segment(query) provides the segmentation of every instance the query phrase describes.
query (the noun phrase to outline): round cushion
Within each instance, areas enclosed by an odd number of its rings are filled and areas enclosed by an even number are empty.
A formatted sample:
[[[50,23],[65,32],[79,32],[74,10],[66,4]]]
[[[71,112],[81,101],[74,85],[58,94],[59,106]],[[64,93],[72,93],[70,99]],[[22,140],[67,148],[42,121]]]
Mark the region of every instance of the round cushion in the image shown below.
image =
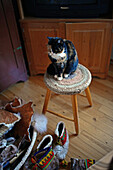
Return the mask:
[[[90,85],[92,77],[90,71],[84,66],[80,64],[79,63],[77,69],[74,74],[67,78],[63,78],[63,80],[58,81],[60,80],[55,79],[53,75],[50,75],[46,72],[44,76],[44,81],[47,87],[52,91],[59,94],[66,95],[71,95],[81,93],[83,91]]]

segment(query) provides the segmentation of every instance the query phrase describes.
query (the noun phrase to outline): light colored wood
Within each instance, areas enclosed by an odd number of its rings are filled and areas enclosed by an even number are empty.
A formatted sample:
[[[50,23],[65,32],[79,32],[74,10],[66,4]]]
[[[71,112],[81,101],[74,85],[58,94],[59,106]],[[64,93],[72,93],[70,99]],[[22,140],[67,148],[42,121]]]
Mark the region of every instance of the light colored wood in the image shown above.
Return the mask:
[[[74,43],[78,54],[79,62],[84,65],[91,71],[93,75],[96,75],[100,77],[105,78],[108,72],[110,60],[111,46],[111,33],[112,26],[108,23],[102,23],[94,22],[90,23],[86,22],[88,23],[66,23],[66,38],[70,40]]]
[[[46,113],[48,104],[50,99],[51,92],[48,88],[47,91],[45,99],[43,108],[42,113],[45,114]]]
[[[30,72],[31,75],[35,75],[40,73],[44,73],[47,69],[48,66],[51,62],[48,56],[47,46],[48,42],[47,36],[48,37],[64,37],[65,33],[65,28],[64,23],[48,23],[44,22],[44,23],[37,22],[36,24],[32,23],[28,23],[28,24],[25,23],[21,25],[23,32],[23,37],[25,44],[27,55]]]
[[[105,78],[106,77],[108,72],[111,53],[112,41],[112,29],[113,21],[111,20],[87,20],[83,19],[79,20],[73,19],[53,19],[25,19],[20,21],[22,30],[24,30],[23,34],[23,38],[25,43],[26,50],[30,72],[31,75],[35,75],[40,73],[44,73],[50,63],[50,61],[48,57],[46,45],[48,44],[47,36],[59,37],[67,39],[72,41],[74,44],[78,54],[79,62],[87,67],[91,72],[94,76],[99,76],[97,77]]]
[[[35,23],[39,22],[44,23],[42,22],[54,23],[52,22],[60,23],[58,22],[65,23],[79,23],[88,22],[92,23],[93,22],[97,22],[102,23],[103,22],[107,23],[111,23],[113,29],[113,19],[102,19],[104,18],[100,19],[83,19],[85,18],[81,19],[68,19],[70,18],[66,19],[65,18],[57,19],[53,18],[55,19],[45,18],[41,19],[43,18],[33,18],[27,17],[23,20],[20,20],[21,23],[26,23],[24,22],[29,23],[30,22]]]
[[[78,113],[78,108],[77,99],[77,95],[72,95],[72,104],[73,114],[75,127],[76,135],[80,134],[79,133],[79,126]]]
[[[113,149],[113,81],[107,79],[103,80],[101,79],[93,78],[90,88],[92,98],[93,102],[93,107],[87,107],[87,102],[86,98],[79,95],[77,95],[78,106],[79,118],[80,130],[80,134],[75,137],[72,133],[75,129],[74,123],[52,114],[46,112],[46,116],[48,120],[47,130],[46,134],[51,134],[53,135],[56,128],[57,123],[60,121],[64,121],[67,130],[69,135],[69,149],[66,158],[69,162],[71,157],[84,159],[91,158],[96,160],[96,162],[99,160]],[[46,87],[43,81],[43,76],[32,76],[25,82],[17,83],[13,85],[1,93],[0,94],[0,102],[2,106],[2,101],[6,102],[7,101],[11,100],[16,96],[20,97],[27,102],[32,99],[34,105],[33,107],[35,112],[41,113],[42,111],[45,98],[46,91]],[[70,96],[57,95],[53,93],[51,95],[51,100],[49,101],[48,110],[53,110],[58,113],[60,113],[71,118],[73,117],[73,113],[72,106],[70,100]]]
[[[92,103],[91,94],[88,86],[85,90],[86,95],[89,103],[90,105],[91,107],[92,105]]]
[[[111,161],[113,158],[113,150],[110,152],[102,158],[95,164],[90,167],[89,170],[96,170],[94,169],[103,170],[108,170],[109,169],[109,165]],[[112,170],[111,168],[110,170]]]
[[[50,110],[45,110],[48,112],[60,117],[71,121],[73,121],[75,120],[68,117],[63,115]]]
[[[24,19],[24,14],[22,4],[21,0],[17,0],[18,7],[20,15],[20,19]]]
[[[77,95],[72,95],[72,103],[73,115],[74,119],[68,117],[63,115],[64,114],[57,113],[53,111],[46,109],[48,108],[48,104],[50,99],[51,89],[50,91],[47,87],[47,91],[45,99],[43,108],[42,112],[44,115],[47,111],[48,112],[52,114],[65,119],[71,121],[73,121],[75,126],[76,135],[80,134],[79,133],[79,129],[78,116],[78,110],[77,99]]]

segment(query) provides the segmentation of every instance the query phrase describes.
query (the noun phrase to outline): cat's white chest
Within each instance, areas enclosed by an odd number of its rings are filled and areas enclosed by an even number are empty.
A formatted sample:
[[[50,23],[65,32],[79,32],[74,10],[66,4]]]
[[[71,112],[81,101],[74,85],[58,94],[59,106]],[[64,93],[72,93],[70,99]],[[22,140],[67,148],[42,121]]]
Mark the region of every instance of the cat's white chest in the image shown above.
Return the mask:
[[[60,62],[64,62],[66,58],[66,52],[65,54],[64,49],[61,53],[57,53],[49,52],[49,54],[53,59],[58,60],[55,62],[59,63]]]

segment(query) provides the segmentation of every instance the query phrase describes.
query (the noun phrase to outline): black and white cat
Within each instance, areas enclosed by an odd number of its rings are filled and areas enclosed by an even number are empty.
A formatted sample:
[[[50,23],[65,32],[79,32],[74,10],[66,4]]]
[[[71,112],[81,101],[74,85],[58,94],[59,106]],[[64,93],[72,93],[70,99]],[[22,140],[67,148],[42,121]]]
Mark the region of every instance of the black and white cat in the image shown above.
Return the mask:
[[[71,41],[56,37],[48,37],[48,56],[52,62],[47,69],[47,73],[52,75],[59,80],[62,80],[65,76],[65,78],[69,77],[72,73],[76,71],[78,64],[78,58],[76,50],[72,42]]]

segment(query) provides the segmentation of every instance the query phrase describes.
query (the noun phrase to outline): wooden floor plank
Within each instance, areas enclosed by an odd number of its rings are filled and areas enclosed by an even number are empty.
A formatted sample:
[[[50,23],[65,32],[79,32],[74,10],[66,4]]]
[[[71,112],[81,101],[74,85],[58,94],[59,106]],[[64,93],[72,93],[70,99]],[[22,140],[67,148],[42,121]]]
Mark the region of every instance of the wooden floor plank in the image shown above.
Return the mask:
[[[103,85],[107,86],[109,89],[109,87],[113,89],[113,82],[108,80],[109,79],[101,79],[95,78],[94,81],[101,83]]]
[[[113,126],[110,126],[106,124],[106,122],[101,123],[101,120],[100,120],[96,118],[91,116],[85,112],[81,111],[80,114],[80,119],[81,119],[88,123],[89,123],[89,121],[92,126],[97,128],[108,135],[112,137],[113,137],[113,133],[112,135],[113,130]]]
[[[105,114],[111,118],[111,122],[113,123],[113,109],[110,108],[106,106],[102,105],[99,109],[99,111],[100,111]],[[112,125],[113,127],[113,124]]]
[[[106,96],[101,97],[98,93],[98,95],[96,94],[92,91],[91,96],[92,94],[92,99],[96,101],[102,105],[103,105],[113,110],[113,102],[107,99],[106,100]]]
[[[98,95],[99,93],[99,96],[104,97],[106,96],[106,99],[110,100],[111,102],[113,98],[113,88],[109,87],[109,88],[103,84],[103,85],[99,82],[93,81],[91,85],[91,91],[93,87],[93,93],[94,93]]]
[[[80,134],[76,137],[72,135],[75,133],[74,123],[70,121],[65,120],[49,113],[45,114],[48,120],[48,130],[46,134],[50,134],[54,135],[54,133],[56,126],[59,121],[64,121],[69,135],[69,149],[66,158],[67,161],[70,161],[71,157],[78,158],[92,158],[98,160],[103,156],[113,149],[113,82],[108,79],[104,80],[95,78],[94,77],[90,86],[91,93],[93,104],[90,108],[86,98],[82,96],[77,96],[78,100],[79,123],[80,125]],[[0,95],[0,102],[5,101],[12,100],[16,96],[20,97],[27,102],[32,99],[34,106],[34,111],[37,112],[42,113],[43,106],[46,93],[46,87],[43,80],[43,74],[38,76],[34,76],[30,77],[26,82],[17,83],[4,91]],[[50,102],[49,103],[49,109],[59,113],[61,113],[72,118],[73,116],[72,108],[71,97],[67,95],[63,96],[52,93]]]

